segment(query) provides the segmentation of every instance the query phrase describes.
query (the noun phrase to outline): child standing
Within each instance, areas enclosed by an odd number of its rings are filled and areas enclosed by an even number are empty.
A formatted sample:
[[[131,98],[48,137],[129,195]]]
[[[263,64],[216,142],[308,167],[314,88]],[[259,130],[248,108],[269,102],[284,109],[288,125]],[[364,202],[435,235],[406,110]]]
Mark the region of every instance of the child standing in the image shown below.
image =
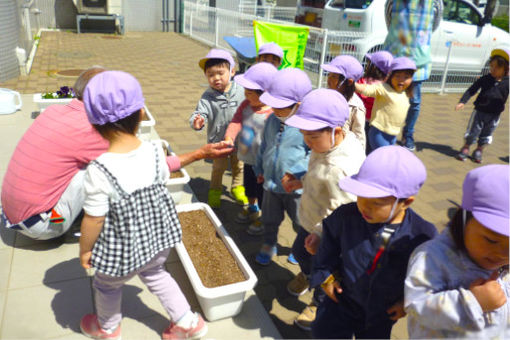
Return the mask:
[[[365,85],[359,84],[355,85],[357,92],[369,97],[375,97],[369,131],[368,139],[372,151],[379,147],[388,145],[392,145],[396,143],[397,137],[405,123],[407,112],[410,105],[409,100],[413,93],[412,78],[417,66],[412,60],[406,57],[399,57],[392,60],[390,69],[391,73],[386,82],[382,84]]]
[[[364,148],[366,143],[365,124],[365,118],[366,112],[364,104],[358,95],[354,93],[355,89],[355,82],[359,80],[363,73],[363,67],[354,57],[347,55],[342,55],[334,58],[329,64],[321,65],[321,68],[328,72],[327,84],[329,89],[335,90],[342,94],[348,102],[350,111],[350,115],[343,128],[347,131],[352,131],[360,141]]]
[[[308,170],[302,181],[297,180],[284,183],[284,188],[289,192],[303,186],[303,192],[299,208],[299,218],[302,226],[299,230],[292,247],[292,253],[299,263],[301,271],[287,286],[289,293],[295,296],[300,296],[308,290],[313,258],[319,245],[322,231],[321,221],[341,205],[355,201],[356,197],[340,189],[337,184],[340,179],[357,173],[365,157],[363,146],[353,133],[342,128],[349,117],[349,105],[343,96],[335,90],[325,89],[317,89],[305,96],[295,115],[286,120],[286,125],[298,128],[303,135],[305,142],[311,150]],[[314,300],[295,320],[296,325],[305,330],[311,330],[311,324],[314,320],[318,303],[323,300],[324,295],[321,289],[316,289],[314,293]]]
[[[478,145],[472,155],[473,162],[481,163],[482,159],[482,152],[484,147],[492,142],[492,135],[494,131],[499,123],[501,113],[504,109],[509,93],[509,79],[508,75],[509,67],[509,50],[503,49],[495,49],[491,53],[489,74],[481,77],[472,84],[465,92],[456,106],[455,110],[461,110],[470,98],[480,89],[482,89],[474,103],[475,109],[471,115],[465,135],[465,143],[458,154],[456,158],[464,162],[469,154],[469,149],[478,137]]]
[[[192,128],[200,131],[207,123],[207,138],[209,144],[222,141],[227,127],[240,104],[244,101],[244,89],[230,80],[235,73],[235,63],[230,53],[219,49],[211,49],[207,56],[199,61],[199,66],[204,72],[210,86],[203,94],[194,112],[190,117],[189,121]],[[237,153],[232,153],[229,157],[213,159],[211,181],[208,196],[208,204],[214,208],[219,208],[221,204],[222,182],[223,175],[228,166],[229,159],[232,171],[232,177],[231,192],[235,200],[242,205],[248,204],[248,200],[245,194],[245,189],[242,184],[243,178],[243,163],[237,159]]]
[[[323,221],[323,234],[319,248],[315,257],[311,283],[312,288],[321,285],[328,297],[318,307],[316,320],[312,325],[313,336],[319,338],[353,338],[390,338],[391,329],[396,320],[403,317],[404,282],[408,260],[413,250],[420,244],[434,237],[437,232],[432,224],[424,220],[410,208],[426,178],[426,171],[422,162],[411,152],[399,146],[386,146],[373,151],[366,159],[356,175],[340,180],[339,185],[342,190],[358,196],[356,203],[342,205]]]
[[[285,120],[295,112],[304,96],[312,89],[311,81],[304,71],[292,67],[276,72],[267,90],[260,98],[261,102],[272,107],[274,111],[266,120],[254,170],[258,183],[263,183],[264,190],[262,206],[262,225],[251,224],[247,231],[250,235],[264,235],[264,243],[256,257],[255,261],[262,265],[269,265],[273,256],[277,254],[277,239],[278,229],[284,218],[284,211],[288,214],[293,224],[293,228],[297,231],[300,227],[297,212],[302,189],[287,194],[281,182],[285,182],[285,178],[300,179],[306,171],[308,165],[309,151],[299,130],[285,125]]]
[[[264,104],[260,101],[260,97],[267,88],[277,70],[273,65],[265,62],[260,62],[249,68],[244,74],[235,76],[234,79],[238,84],[244,87],[246,100],[241,104],[228,127],[225,134],[225,140],[229,142],[234,142],[239,134],[237,142],[238,148],[238,159],[244,162],[244,185],[248,199],[249,206],[239,213],[236,220],[241,223],[252,222],[261,225],[259,220],[260,212],[259,204],[262,204],[263,190],[262,184],[258,183],[252,168],[256,161],[257,154],[261,141],[262,131],[264,127],[266,118],[273,112],[272,108]]]
[[[276,69],[280,67],[283,59],[284,53],[281,47],[277,43],[271,42],[260,46],[256,60],[257,63],[262,62],[266,62],[272,64]]]
[[[197,338],[206,334],[207,326],[201,316],[190,311],[190,307],[176,282],[165,269],[164,264],[173,245],[181,240],[181,229],[173,201],[164,184],[170,176],[162,148],[149,142],[142,142],[135,135],[144,113],[144,100],[140,85],[132,75],[118,71],[106,71],[95,76],[86,87],[83,99],[90,123],[109,143],[108,151],[89,164],[86,172],[84,186],[85,194],[84,215],[81,227],[80,248],[80,263],[85,268],[95,267],[96,271],[93,282],[95,303],[97,314],[89,314],[83,317],[80,324],[82,332],[87,336],[98,339],[121,339],[121,302],[122,286],[136,274],[160,300],[173,321],[162,335],[163,339]]]
[[[405,285],[405,307],[409,314],[408,327],[410,338],[451,338],[506,339],[510,338],[510,305],[507,301],[510,297],[510,276],[508,271],[509,257],[509,173],[510,169],[508,165],[487,165],[468,172],[463,184],[462,206],[454,216],[448,228],[443,231],[439,237],[418,247],[411,257]]]

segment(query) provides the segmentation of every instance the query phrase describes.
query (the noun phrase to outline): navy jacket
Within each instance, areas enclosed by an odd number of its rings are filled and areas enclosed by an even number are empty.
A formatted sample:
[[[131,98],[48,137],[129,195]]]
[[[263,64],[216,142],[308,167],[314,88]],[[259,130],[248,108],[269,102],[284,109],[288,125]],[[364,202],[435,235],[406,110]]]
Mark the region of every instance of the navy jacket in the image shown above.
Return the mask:
[[[340,285],[346,298],[351,301],[354,314],[359,315],[364,315],[367,326],[378,318],[387,317],[386,310],[404,297],[404,283],[409,258],[414,249],[419,245],[437,235],[437,230],[433,225],[420,217],[408,207],[403,221],[390,239],[385,251],[377,263],[377,267],[371,274],[367,273],[379,248],[383,242],[380,234],[383,230],[384,224],[370,224],[365,221],[359,212],[355,202],[338,207],[330,216],[323,220],[323,234],[320,246],[314,260],[314,266],[310,283],[312,287],[318,287],[331,273],[336,272],[340,277]]]
[[[469,98],[477,93],[480,88],[481,90],[474,103],[475,110],[490,114],[499,115],[504,109],[509,93],[509,77],[507,76],[503,77],[501,81],[498,81],[489,74],[481,77],[477,80],[468,88],[459,101],[459,103],[467,104]]]

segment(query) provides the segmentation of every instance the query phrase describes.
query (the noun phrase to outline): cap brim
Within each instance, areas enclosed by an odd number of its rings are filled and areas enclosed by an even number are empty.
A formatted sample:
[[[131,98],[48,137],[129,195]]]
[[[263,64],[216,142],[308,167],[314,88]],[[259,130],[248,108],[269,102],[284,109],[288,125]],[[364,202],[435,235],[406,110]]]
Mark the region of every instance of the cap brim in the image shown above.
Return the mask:
[[[391,196],[394,195],[373,185],[367,184],[359,181],[355,179],[355,175],[351,177],[347,177],[339,181],[339,187],[343,190],[347,192],[351,193],[357,196],[369,198],[375,198]]]
[[[372,55],[374,54],[370,53],[367,53],[365,56],[365,58],[371,61]]]
[[[339,69],[336,67],[331,65],[325,64],[324,64],[320,66],[322,69],[328,72],[335,73],[341,73]]]
[[[491,57],[495,56],[499,56],[503,58],[508,62],[509,60],[509,56],[506,51],[505,51],[502,49],[496,49],[492,51],[491,56]]]
[[[199,67],[203,70],[205,71],[205,65],[208,59],[209,58],[202,58],[204,59],[200,59],[198,63]]]
[[[272,107],[273,108],[285,108],[290,106],[296,103],[297,102],[287,99],[283,99],[277,98],[273,96],[267,92],[264,92],[259,98],[261,102]]]
[[[244,75],[238,75],[234,77],[234,81],[246,89],[255,90],[264,90],[261,86],[245,78]]]
[[[508,218],[503,217],[492,214],[482,211],[478,211],[474,210],[472,213],[476,220],[488,229],[489,229],[497,233],[502,235],[509,236],[509,222]]]
[[[289,126],[297,128],[302,130],[311,131],[318,130],[324,128],[329,126],[323,122],[321,122],[310,120],[304,119],[299,116],[295,115],[293,115],[285,121],[285,124]]]

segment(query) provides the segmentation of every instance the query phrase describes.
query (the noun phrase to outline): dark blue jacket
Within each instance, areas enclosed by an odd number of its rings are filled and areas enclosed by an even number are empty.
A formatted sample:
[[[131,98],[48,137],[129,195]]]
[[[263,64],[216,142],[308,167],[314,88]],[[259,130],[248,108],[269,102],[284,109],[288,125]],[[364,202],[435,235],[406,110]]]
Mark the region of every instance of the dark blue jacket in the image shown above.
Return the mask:
[[[314,266],[310,283],[312,287],[318,287],[331,273],[336,272],[341,278],[340,285],[346,298],[351,301],[354,314],[359,315],[364,315],[367,327],[374,322],[382,317],[388,317],[386,310],[404,297],[404,283],[409,258],[414,249],[422,243],[436,236],[437,232],[436,227],[416,214],[412,209],[408,208],[403,221],[390,239],[385,251],[379,260],[376,268],[371,274],[367,273],[379,248],[383,242],[380,234],[383,230],[384,224],[370,224],[363,219],[355,202],[338,207],[330,216],[323,220],[323,234],[320,246],[314,260]]]

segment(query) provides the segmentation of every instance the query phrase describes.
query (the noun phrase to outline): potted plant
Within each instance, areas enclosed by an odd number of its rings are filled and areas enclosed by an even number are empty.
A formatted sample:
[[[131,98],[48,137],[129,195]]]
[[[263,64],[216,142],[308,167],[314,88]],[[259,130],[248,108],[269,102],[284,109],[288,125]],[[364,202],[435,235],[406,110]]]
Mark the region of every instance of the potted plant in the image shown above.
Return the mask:
[[[63,86],[55,92],[37,93],[33,95],[33,100],[38,106],[41,112],[47,107],[51,105],[58,104],[66,104],[76,97],[73,89],[67,86]]]

